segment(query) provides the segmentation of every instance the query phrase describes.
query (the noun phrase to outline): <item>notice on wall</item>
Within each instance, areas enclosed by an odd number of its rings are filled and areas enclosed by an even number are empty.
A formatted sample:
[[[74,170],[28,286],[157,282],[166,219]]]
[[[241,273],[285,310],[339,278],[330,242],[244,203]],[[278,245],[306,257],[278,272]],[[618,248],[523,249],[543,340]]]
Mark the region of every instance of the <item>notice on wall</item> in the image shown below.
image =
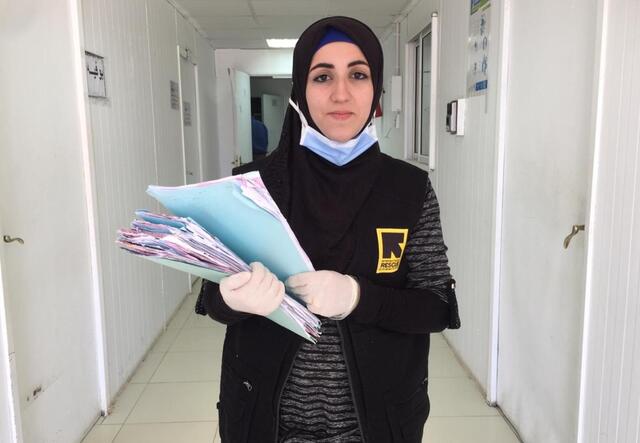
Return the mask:
[[[490,0],[470,0],[470,16],[469,27],[468,50],[467,97],[477,96],[486,94],[488,86],[489,49],[490,41]]]
[[[174,81],[170,81],[170,92],[171,108],[174,109],[178,110],[180,101],[179,94],[179,87],[178,83]]]
[[[98,55],[89,52],[85,52],[85,58],[87,81],[88,95],[91,97],[106,98],[105,70],[104,67],[104,58]]]
[[[183,124],[186,128],[187,127],[192,125],[192,112],[191,103],[184,100],[183,105]]]

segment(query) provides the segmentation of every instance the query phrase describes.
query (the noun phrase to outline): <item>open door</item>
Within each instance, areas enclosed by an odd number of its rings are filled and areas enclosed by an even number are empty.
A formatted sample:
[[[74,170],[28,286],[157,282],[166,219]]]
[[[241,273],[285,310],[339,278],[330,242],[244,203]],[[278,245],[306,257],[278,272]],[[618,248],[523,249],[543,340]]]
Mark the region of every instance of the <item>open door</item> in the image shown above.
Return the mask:
[[[268,152],[272,151],[277,147],[284,120],[284,116],[286,108],[284,97],[267,94],[263,94],[261,98],[262,115],[263,123],[267,127],[268,135]]]
[[[252,151],[251,128],[251,106],[250,77],[247,73],[233,69],[229,69],[229,73],[231,84],[233,106],[234,128],[234,148],[235,152],[233,165],[234,167],[253,161]]]

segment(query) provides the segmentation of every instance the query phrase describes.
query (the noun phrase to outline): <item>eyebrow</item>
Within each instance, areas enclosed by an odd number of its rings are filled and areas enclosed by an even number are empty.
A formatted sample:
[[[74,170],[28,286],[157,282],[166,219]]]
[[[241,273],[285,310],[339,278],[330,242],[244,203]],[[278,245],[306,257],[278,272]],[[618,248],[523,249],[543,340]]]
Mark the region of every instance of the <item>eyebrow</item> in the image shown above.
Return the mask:
[[[328,63],[319,63],[315,65],[308,71],[310,72],[314,70],[314,69],[323,68],[333,69],[336,67],[332,64]],[[346,66],[350,68],[357,65],[362,65],[369,66],[367,62],[363,60],[356,60],[351,62]]]

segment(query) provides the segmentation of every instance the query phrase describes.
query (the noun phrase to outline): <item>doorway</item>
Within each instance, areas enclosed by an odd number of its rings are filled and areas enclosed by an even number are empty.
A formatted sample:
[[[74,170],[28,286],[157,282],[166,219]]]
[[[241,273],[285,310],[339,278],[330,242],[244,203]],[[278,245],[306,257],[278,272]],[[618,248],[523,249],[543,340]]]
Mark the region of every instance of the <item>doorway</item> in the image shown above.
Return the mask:
[[[291,79],[287,77],[283,78],[277,78],[265,76],[255,76],[250,78],[252,119],[257,120],[263,124],[267,133],[267,138],[266,153],[270,153],[277,148],[291,91]],[[254,158],[257,151],[254,140]]]

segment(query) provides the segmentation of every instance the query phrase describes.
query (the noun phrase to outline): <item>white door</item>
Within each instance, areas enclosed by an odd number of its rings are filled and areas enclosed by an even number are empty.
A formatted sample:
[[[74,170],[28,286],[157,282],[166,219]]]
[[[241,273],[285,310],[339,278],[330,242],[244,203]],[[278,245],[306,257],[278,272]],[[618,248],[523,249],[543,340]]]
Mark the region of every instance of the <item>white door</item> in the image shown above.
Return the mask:
[[[591,163],[592,112],[595,44],[595,2],[587,2],[580,8],[552,0],[543,0],[536,2],[511,2],[511,35],[505,37],[510,41],[509,83],[507,96],[502,246],[500,294],[498,364],[498,403],[518,429],[523,440],[529,442],[564,443],[576,441],[585,273],[585,232],[579,231],[565,250],[563,242],[575,225],[585,225]],[[544,17],[540,22],[531,17]]]
[[[84,190],[80,140],[67,137],[68,129],[48,127],[43,114],[37,131],[27,127],[18,141],[3,144],[0,165],[0,211],[1,224],[0,256],[3,294],[11,331],[10,337],[15,361],[16,394],[25,442],[66,442],[78,437],[91,419],[87,415],[97,415],[100,410],[97,361],[96,333],[87,223],[87,212]],[[48,107],[52,114],[64,109],[74,109],[75,102],[69,103],[44,102],[39,106]],[[69,126],[77,129],[77,114],[69,113]],[[14,98],[20,103],[22,91],[16,89]],[[7,117],[17,122],[21,119],[14,115]],[[48,139],[47,134],[57,134],[58,138]],[[25,87],[34,83],[24,80]],[[26,107],[15,112],[24,112]]]
[[[80,57],[78,2],[5,2],[6,8],[0,7],[8,19],[0,24],[0,53],[3,60],[20,61],[2,64],[0,94],[2,121],[0,128],[0,263],[2,280],[0,302],[4,304],[10,329],[8,351],[15,363],[11,373],[16,381],[14,392],[24,443],[65,443],[75,441],[100,414],[102,388],[98,365],[96,304],[94,300],[85,174],[86,143],[83,136],[85,112],[81,105],[85,95],[78,76],[83,63]],[[0,337],[6,337],[7,330],[0,332]],[[47,66],[45,81],[42,66]],[[19,24],[27,16],[28,24]]]
[[[263,94],[261,100],[263,124],[267,127],[268,135],[268,152],[272,151],[277,147],[284,120],[285,109],[285,101],[283,97],[269,94]]]
[[[6,315],[10,310],[8,296],[5,300],[3,286],[3,264],[2,255],[0,252],[0,442],[12,442],[18,439],[18,434],[21,430],[20,417],[15,415],[15,411],[19,409],[17,402],[17,398],[14,394],[17,390],[12,385],[12,374],[15,374],[15,355],[13,347],[13,340],[10,336],[12,328],[10,322],[10,318]],[[2,222],[0,219],[0,233],[3,233]]]
[[[180,56],[180,86],[182,106],[181,110],[182,124],[183,145],[185,166],[185,178],[186,184],[198,183],[202,181],[201,164],[198,109],[197,95],[197,72],[196,65],[193,59],[193,52],[187,48],[179,48]]]
[[[252,153],[251,130],[251,106],[250,77],[247,73],[237,70],[231,69],[229,73],[232,89],[232,93],[234,124],[235,153],[234,166],[251,162],[253,158]]]

